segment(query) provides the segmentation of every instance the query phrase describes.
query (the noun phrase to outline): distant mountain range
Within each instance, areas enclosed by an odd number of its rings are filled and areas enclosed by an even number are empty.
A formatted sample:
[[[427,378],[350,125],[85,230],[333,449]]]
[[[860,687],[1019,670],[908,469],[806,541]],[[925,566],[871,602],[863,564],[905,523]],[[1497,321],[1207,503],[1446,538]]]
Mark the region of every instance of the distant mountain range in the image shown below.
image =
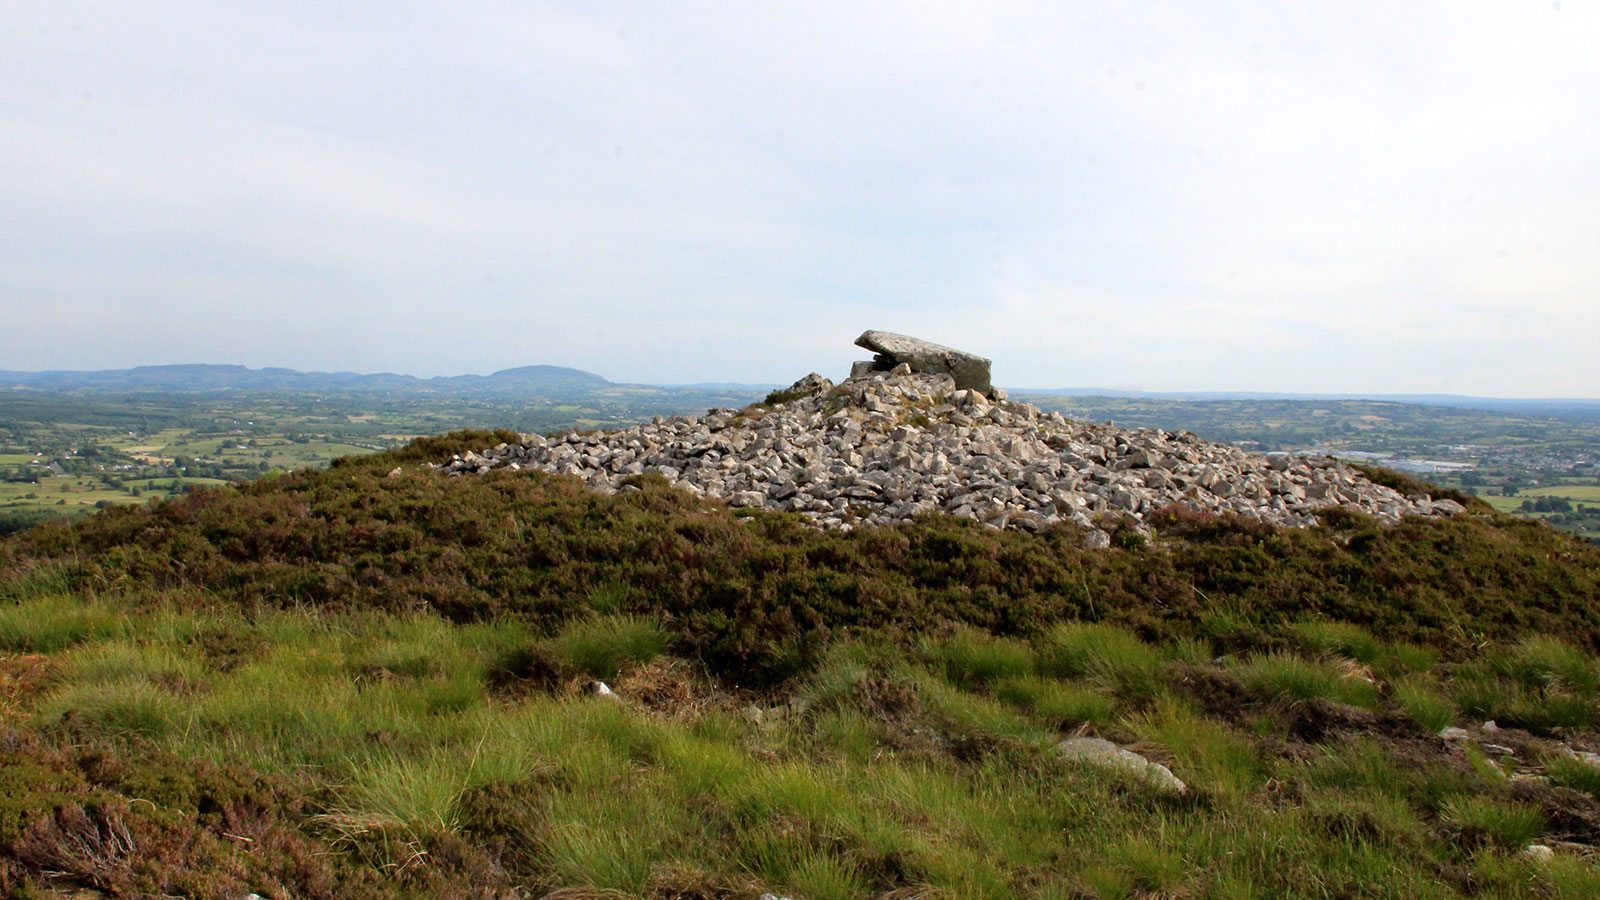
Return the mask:
[[[186,365],[143,366],[121,370],[28,372],[0,371],[0,388],[66,391],[95,391],[125,393],[238,391],[243,392],[288,391],[344,393],[424,394],[434,396],[507,397],[514,396],[570,396],[623,387],[596,374],[577,369],[542,364],[502,370],[486,376],[468,375],[421,378],[390,373],[375,374],[307,372],[275,367],[253,369],[237,365],[190,364]],[[762,386],[749,385],[749,390],[759,390]]]
[[[1572,398],[1497,398],[1452,394],[1313,393],[1251,392],[1151,392],[1088,387],[1089,388],[1011,389],[1012,394],[1187,401],[1328,401],[1357,400],[1446,407],[1518,414],[1589,418],[1600,417],[1600,399]]]

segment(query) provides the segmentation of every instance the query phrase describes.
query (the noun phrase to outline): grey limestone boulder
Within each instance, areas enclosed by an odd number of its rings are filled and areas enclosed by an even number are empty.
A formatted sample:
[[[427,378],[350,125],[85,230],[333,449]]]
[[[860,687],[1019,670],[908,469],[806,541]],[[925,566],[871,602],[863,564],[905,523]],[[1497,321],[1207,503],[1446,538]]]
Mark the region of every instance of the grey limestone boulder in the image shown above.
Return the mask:
[[[991,361],[977,355],[905,335],[868,329],[854,343],[876,353],[873,369],[883,371],[891,371],[901,364],[909,364],[911,372],[926,374],[945,374],[953,378],[958,389],[974,390],[990,396],[994,390],[991,381]]]
[[[833,382],[817,373],[813,372],[798,380],[780,394],[793,398],[813,396],[831,390],[834,386]]]

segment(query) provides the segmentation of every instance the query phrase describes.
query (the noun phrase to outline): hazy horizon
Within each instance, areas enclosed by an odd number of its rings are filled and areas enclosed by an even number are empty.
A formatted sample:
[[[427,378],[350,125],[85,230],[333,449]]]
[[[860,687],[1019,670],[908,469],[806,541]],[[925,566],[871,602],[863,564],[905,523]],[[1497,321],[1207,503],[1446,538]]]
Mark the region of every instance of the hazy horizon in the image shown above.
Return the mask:
[[[997,382],[997,386],[1013,391],[1050,393],[1067,391],[1102,392],[1184,397],[1207,395],[1227,395],[1315,399],[1319,398],[1452,397],[1483,400],[1528,401],[1568,401],[1600,404],[1600,397],[1576,396],[1528,396],[1464,394],[1457,392],[1393,392],[1340,390],[1291,392],[1265,388],[1257,389],[1214,390],[1205,388],[1168,389],[1159,387],[1134,387],[1105,384],[1003,384]],[[526,368],[549,368],[568,369],[599,377],[612,384],[652,387],[693,387],[697,385],[725,385],[764,389],[784,386],[796,379],[784,381],[755,381],[736,378],[716,378],[687,382],[640,382],[614,378],[601,371],[540,363],[528,363],[490,371],[470,371],[427,375],[390,371],[365,371],[343,368],[301,370],[282,366],[244,366],[248,371],[288,370],[308,375],[394,376],[415,378],[419,380],[466,377],[488,377],[503,372]],[[0,370],[36,375],[55,373],[126,371],[143,368],[179,368],[199,366],[239,367],[243,364],[178,362],[174,363],[147,363],[113,369]],[[843,380],[849,373],[818,372],[826,377]]]
[[[1257,1],[1126,6],[964,2],[776,5],[690,3],[657,10],[556,3],[253,4],[183,0],[154,7],[72,2],[7,8],[0,85],[0,280],[7,332],[0,370],[118,369],[173,360],[434,377],[542,364],[575,367],[629,384],[786,383],[811,370],[839,378],[864,353],[850,344],[866,328],[905,332],[993,358],[996,384],[1177,392],[1385,393],[1540,398],[1600,397],[1593,345],[1600,324],[1600,81],[1591,77],[1600,8],[1576,3],[1433,2],[1305,8]]]

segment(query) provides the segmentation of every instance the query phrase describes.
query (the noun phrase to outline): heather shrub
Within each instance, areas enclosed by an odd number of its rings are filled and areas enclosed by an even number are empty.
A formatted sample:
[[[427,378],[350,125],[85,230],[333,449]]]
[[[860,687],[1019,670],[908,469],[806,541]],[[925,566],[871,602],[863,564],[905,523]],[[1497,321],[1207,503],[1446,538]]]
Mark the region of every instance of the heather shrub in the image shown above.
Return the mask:
[[[1367,633],[1453,655],[1467,647],[1462,636],[1489,636],[1506,643],[1548,634],[1589,652],[1600,646],[1600,552],[1531,522],[1409,519],[1391,528],[1356,514],[1329,510],[1321,528],[1186,527],[1178,512],[1150,549],[1087,551],[1071,526],[1036,535],[1002,532],[941,515],[846,534],[816,531],[792,516],[765,512],[742,519],[653,478],[637,479],[638,491],[603,497],[562,476],[498,470],[483,476],[447,478],[419,464],[515,437],[507,434],[461,433],[421,440],[393,453],[346,459],[326,472],[304,471],[246,485],[196,491],[149,507],[116,507],[75,523],[49,525],[0,541],[0,573],[56,572],[41,583],[136,599],[171,592],[245,610],[297,606],[334,610],[433,611],[457,622],[519,619],[552,631],[583,615],[658,615],[673,641],[712,668],[745,682],[773,683],[806,672],[835,637],[875,637],[905,644],[909,636],[960,624],[1003,637],[1038,638],[1063,621],[1097,621],[1145,637],[1198,638],[1224,654],[1282,645],[1282,624],[1313,608],[1327,621],[1360,622]]]

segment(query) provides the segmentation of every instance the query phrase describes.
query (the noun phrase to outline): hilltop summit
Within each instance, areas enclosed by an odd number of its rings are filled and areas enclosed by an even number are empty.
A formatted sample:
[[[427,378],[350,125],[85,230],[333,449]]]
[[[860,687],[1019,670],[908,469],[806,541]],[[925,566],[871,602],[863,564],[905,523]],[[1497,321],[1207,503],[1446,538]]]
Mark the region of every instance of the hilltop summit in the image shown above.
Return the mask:
[[[903,342],[880,341],[880,362],[870,369],[858,364],[852,377],[837,386],[816,372],[744,411],[716,407],[700,417],[673,416],[611,432],[523,438],[522,442],[459,455],[439,466],[453,474],[482,472],[502,466],[576,476],[600,491],[632,490],[631,476],[657,474],[696,493],[724,499],[733,505],[802,513],[823,526],[883,525],[937,510],[996,526],[1036,531],[1067,521],[1088,529],[1091,544],[1109,540],[1103,526],[1124,519],[1141,528],[1146,515],[1173,504],[1295,527],[1314,526],[1318,509],[1349,506],[1391,523],[1406,515],[1448,515],[1464,510],[1453,500],[1406,495],[1372,482],[1349,465],[1330,458],[1295,458],[1283,453],[1255,455],[1187,433],[1086,424],[1007,399],[1002,391],[961,387],[947,360],[981,360],[986,388],[988,361],[942,347],[917,370],[915,348]],[[905,357],[887,372],[875,367],[898,351]],[[971,367],[962,378],[980,378]]]

